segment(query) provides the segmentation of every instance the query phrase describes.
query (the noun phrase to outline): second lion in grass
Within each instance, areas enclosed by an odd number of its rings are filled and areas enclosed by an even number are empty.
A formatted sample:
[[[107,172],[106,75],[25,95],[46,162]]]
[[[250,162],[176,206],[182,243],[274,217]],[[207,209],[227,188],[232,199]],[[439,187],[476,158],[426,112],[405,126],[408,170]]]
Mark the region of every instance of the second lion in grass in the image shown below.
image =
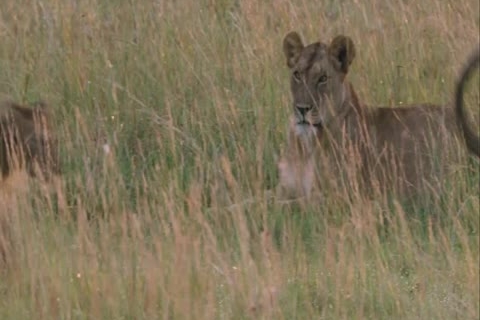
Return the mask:
[[[8,100],[0,103],[0,165],[2,177],[6,179],[14,170],[26,168],[30,176],[42,176],[48,180],[52,175],[60,173],[58,154],[58,145],[57,140],[52,128],[50,114],[47,105],[43,102],[36,102],[28,106],[24,106]]]

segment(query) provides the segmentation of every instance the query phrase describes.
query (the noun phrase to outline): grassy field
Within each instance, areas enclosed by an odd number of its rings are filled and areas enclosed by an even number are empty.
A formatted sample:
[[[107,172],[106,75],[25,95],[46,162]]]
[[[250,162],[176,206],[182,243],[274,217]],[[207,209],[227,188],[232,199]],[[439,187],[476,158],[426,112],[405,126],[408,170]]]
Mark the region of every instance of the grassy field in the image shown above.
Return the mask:
[[[458,165],[459,176],[448,183],[447,190],[412,206],[388,200],[369,201],[334,193],[320,205],[286,206],[270,199],[265,191],[277,185],[276,159],[285,143],[287,118],[290,114],[289,74],[282,51],[282,39],[288,31],[297,30],[308,43],[319,39],[328,43],[339,32],[353,37],[358,51],[348,76],[366,104],[390,105],[417,102],[449,103],[460,67],[479,42],[479,0],[416,1],[198,0],[161,1],[111,0],[3,0],[0,10],[0,93],[22,102],[44,99],[50,103],[60,135],[65,175],[47,187],[18,173],[0,185],[0,319],[449,319],[479,319],[480,282],[479,273],[479,160],[472,159],[473,166]],[[466,106],[478,114],[479,90],[472,84]],[[103,143],[109,144],[110,153],[102,151]]]

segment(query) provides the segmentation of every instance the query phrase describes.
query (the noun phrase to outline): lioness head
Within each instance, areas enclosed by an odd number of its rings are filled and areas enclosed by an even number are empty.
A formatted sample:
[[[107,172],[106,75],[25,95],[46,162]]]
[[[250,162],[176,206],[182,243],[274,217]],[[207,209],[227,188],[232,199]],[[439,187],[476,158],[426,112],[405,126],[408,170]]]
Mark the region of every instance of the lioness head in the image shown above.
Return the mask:
[[[40,172],[44,178],[50,178],[51,174],[60,174],[58,158],[57,140],[51,128],[50,124],[49,113],[44,102],[36,102],[27,107],[19,105],[10,101],[0,103],[0,165],[3,177],[8,176],[15,167],[20,167],[25,166],[28,172],[32,176],[37,176]]]
[[[289,32],[283,40],[283,49],[287,64],[291,71],[291,91],[293,98],[294,113],[297,127],[303,127],[313,125],[319,129],[326,127],[337,117],[347,110],[345,104],[348,93],[348,87],[344,80],[350,66],[355,56],[354,44],[350,38],[342,35],[335,37],[329,45],[320,42],[316,42],[305,46],[297,32]]]

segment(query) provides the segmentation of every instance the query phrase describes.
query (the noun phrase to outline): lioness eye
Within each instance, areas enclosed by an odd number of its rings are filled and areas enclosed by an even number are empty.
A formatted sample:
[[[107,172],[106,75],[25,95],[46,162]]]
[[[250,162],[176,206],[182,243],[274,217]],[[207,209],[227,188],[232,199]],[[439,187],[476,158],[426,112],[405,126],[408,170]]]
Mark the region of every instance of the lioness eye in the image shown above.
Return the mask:
[[[320,76],[320,77],[318,81],[318,84],[322,84],[326,82],[328,79],[327,75],[324,75]]]
[[[301,78],[300,80],[300,75],[299,71],[294,71],[293,74],[293,78],[298,82],[300,82]]]

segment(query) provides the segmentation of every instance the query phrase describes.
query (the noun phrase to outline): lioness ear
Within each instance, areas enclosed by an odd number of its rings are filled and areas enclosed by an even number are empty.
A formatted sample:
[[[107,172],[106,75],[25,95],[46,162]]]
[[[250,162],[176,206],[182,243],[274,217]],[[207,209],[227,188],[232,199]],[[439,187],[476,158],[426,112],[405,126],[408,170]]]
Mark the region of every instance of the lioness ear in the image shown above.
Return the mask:
[[[356,54],[355,49],[353,42],[349,37],[342,35],[337,35],[332,41],[330,45],[328,50],[330,55],[334,57],[340,64],[340,71],[346,74],[350,65],[352,62]]]
[[[287,65],[290,69],[295,65],[304,47],[303,43],[298,33],[292,31],[286,35],[283,41],[283,49],[285,56],[287,60]]]

